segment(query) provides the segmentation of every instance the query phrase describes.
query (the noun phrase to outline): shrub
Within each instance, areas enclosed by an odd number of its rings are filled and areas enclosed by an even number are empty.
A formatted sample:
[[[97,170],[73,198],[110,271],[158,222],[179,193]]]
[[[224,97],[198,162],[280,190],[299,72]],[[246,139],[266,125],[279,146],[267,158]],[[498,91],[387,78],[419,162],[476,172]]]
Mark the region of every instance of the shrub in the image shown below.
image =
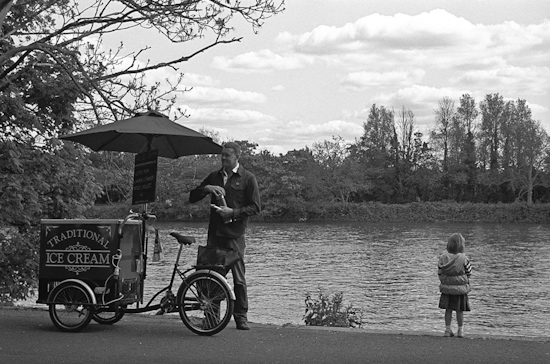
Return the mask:
[[[323,290],[319,287],[317,298],[313,299],[310,293],[306,293],[305,305],[306,305],[305,313],[303,318],[305,322],[306,326],[321,326],[344,327],[355,327],[360,328],[362,324],[362,319],[363,313],[361,309],[356,308],[351,304],[345,306],[343,302],[343,292],[339,292],[329,295],[325,294]]]
[[[37,238],[38,232],[34,231],[31,233],[21,233],[13,228],[0,228],[0,302],[9,302],[26,299],[33,295],[37,280],[38,260]]]

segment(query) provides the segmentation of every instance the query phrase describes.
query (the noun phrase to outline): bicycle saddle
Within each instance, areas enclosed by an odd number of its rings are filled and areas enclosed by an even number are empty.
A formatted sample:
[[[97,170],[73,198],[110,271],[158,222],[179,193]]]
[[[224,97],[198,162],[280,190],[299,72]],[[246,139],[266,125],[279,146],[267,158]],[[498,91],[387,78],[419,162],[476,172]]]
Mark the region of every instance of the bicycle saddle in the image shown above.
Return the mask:
[[[195,242],[195,238],[190,236],[186,236],[176,232],[171,232],[170,235],[174,237],[178,242],[178,243],[186,245],[190,245]]]

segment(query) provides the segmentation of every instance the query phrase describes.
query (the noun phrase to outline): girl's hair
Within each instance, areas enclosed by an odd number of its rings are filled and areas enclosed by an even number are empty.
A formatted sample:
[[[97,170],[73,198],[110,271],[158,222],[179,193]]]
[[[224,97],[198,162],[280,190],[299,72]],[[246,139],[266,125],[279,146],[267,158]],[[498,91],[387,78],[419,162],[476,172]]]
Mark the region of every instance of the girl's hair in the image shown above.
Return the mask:
[[[465,241],[464,237],[460,234],[458,233],[454,233],[448,238],[447,249],[448,252],[453,254],[462,253],[464,252],[464,245]]]

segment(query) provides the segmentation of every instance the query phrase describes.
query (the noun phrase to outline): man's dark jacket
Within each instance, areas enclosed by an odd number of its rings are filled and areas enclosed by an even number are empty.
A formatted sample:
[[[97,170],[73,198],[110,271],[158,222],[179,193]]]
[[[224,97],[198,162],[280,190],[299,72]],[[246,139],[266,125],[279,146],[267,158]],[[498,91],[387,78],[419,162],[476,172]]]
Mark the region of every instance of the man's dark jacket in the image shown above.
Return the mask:
[[[202,183],[196,188],[190,192],[189,202],[193,203],[203,199],[208,193],[203,189],[207,185],[215,185],[223,187],[226,192],[225,198],[228,207],[233,208],[233,222],[226,224],[218,213],[212,208],[210,212],[210,217],[208,234],[218,236],[236,239],[244,235],[248,222],[249,216],[257,215],[260,211],[261,205],[258,185],[255,176],[240,165],[238,169],[229,179],[224,187],[223,181],[223,173],[222,169],[210,173]],[[216,205],[216,198],[212,195],[211,203]]]

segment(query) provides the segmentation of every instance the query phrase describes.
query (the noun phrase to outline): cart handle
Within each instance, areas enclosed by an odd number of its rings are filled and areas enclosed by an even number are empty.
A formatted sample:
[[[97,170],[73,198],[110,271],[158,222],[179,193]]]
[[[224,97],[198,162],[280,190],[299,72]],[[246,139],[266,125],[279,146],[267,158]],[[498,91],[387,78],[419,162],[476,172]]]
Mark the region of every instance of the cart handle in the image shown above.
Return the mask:
[[[125,225],[128,220],[137,218],[141,217],[139,213],[136,213],[131,210],[130,209],[130,214],[127,216],[125,218],[122,223],[119,227],[118,232],[119,238],[121,238],[123,237],[123,233],[122,233],[124,225]]]
[[[121,239],[123,236],[123,228],[127,221],[133,219],[139,219],[143,221],[145,221],[149,219],[156,219],[156,216],[152,214],[145,212],[141,213],[137,213],[130,210],[130,215],[126,216],[122,223],[119,227],[118,234]]]

